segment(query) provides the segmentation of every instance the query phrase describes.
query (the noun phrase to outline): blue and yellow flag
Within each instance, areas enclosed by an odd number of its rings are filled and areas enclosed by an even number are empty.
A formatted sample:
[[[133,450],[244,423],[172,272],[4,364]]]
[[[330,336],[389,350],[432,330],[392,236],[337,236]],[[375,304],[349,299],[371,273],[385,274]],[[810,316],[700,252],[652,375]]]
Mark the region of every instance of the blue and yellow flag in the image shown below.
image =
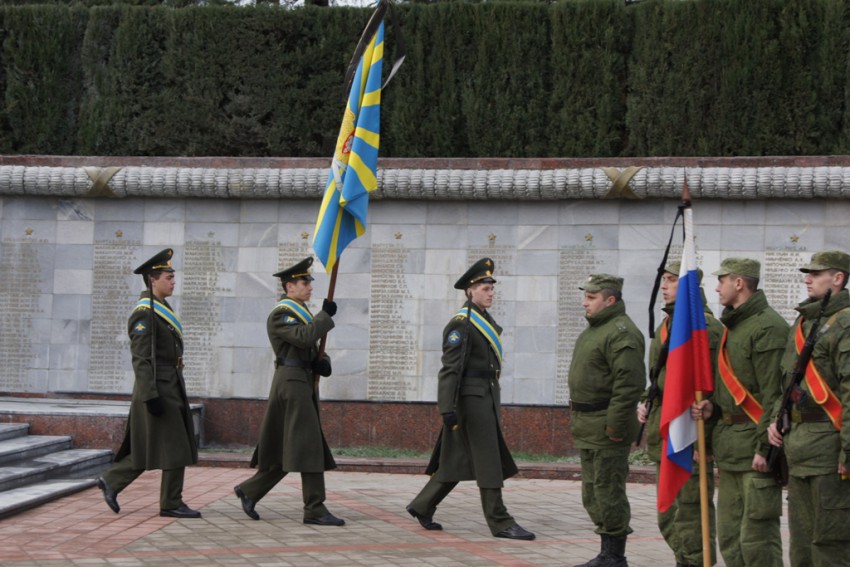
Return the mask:
[[[324,196],[315,227],[313,246],[316,255],[325,267],[326,271],[330,272],[349,243],[365,233],[369,193],[377,188],[377,164],[380,135],[380,112],[382,71],[384,48],[384,25],[382,21],[360,59],[351,87]]]

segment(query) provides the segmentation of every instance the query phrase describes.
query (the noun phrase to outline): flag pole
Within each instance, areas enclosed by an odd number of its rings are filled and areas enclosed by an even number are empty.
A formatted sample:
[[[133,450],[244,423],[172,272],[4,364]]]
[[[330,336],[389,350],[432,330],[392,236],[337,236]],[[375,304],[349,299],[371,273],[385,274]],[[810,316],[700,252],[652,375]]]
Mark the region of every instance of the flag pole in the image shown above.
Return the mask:
[[[712,556],[710,542],[710,523],[707,468],[705,429],[705,420],[701,416],[697,423],[698,462],[699,470],[700,502],[703,567],[711,567]],[[682,195],[682,202],[689,208],[691,204],[691,198],[687,183],[687,177],[685,176]],[[698,404],[703,401],[703,393],[700,389],[695,394],[695,400]]]
[[[337,258],[332,271],[327,294],[327,300],[332,301],[334,296],[338,270],[341,258]],[[321,360],[325,354],[327,338],[327,334],[325,334],[321,337],[317,361]],[[318,373],[314,373],[314,381],[316,393],[318,397],[320,377]]]

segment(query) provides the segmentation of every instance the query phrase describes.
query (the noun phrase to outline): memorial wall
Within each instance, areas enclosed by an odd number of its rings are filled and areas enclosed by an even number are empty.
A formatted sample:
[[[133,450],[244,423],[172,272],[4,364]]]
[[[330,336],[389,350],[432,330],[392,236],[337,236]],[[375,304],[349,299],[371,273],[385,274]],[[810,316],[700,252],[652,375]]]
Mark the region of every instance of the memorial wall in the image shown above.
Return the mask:
[[[266,398],[273,371],[273,357],[266,334],[266,318],[282,290],[272,273],[309,255],[319,200],[314,196],[271,199],[227,196],[208,198],[157,196],[111,198],[74,195],[16,195],[6,193],[0,200],[0,392],[128,394],[133,386],[126,321],[144,283],[132,269],[162,248],[174,247],[177,285],[171,304],[184,322],[186,379],[190,395],[211,398]],[[496,261],[497,295],[492,314],[504,328],[503,404],[567,405],[567,372],[575,339],[585,326],[579,285],[592,272],[611,272],[625,277],[624,297],[628,312],[643,331],[647,331],[649,294],[678,205],[677,198],[614,199],[442,199],[438,196],[418,199],[373,199],[368,228],[342,255],[335,296],[340,308],[327,344],[335,374],[321,381],[321,395],[325,400],[435,402],[443,327],[464,301],[452,283],[477,259],[487,255]],[[693,207],[700,267],[709,275],[725,256],[748,256],[762,260],[762,286],[774,307],[789,321],[794,317],[793,306],[805,296],[798,267],[815,251],[826,248],[850,249],[850,201],[838,195],[832,198],[696,198]],[[330,279],[316,263],[312,310],[319,309]],[[703,284],[713,312],[718,313],[715,277],[707,275]]]

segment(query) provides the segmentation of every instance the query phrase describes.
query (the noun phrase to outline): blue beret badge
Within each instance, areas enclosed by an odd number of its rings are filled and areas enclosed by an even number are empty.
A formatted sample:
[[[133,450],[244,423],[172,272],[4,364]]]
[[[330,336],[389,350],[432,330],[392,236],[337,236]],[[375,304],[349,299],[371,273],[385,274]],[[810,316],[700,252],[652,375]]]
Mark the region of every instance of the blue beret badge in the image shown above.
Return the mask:
[[[456,330],[452,330],[448,335],[447,340],[448,344],[455,346],[461,342],[461,337],[460,332]]]
[[[146,330],[146,326],[143,322],[139,322],[134,328],[135,333],[137,334],[141,334],[145,332]]]

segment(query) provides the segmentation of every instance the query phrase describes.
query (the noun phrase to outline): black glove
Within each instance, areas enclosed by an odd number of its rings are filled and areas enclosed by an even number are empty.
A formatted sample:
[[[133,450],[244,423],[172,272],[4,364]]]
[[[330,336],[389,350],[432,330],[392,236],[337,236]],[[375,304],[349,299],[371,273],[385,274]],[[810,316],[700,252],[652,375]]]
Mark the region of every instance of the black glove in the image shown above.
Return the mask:
[[[443,413],[442,415],[444,424],[445,427],[450,430],[455,430],[458,426],[458,421],[456,413],[452,411],[452,412]]]
[[[161,399],[158,397],[145,401],[147,409],[150,414],[155,416],[159,416],[165,413],[165,407]]]
[[[312,363],[312,369],[314,373],[319,375],[323,377],[327,377],[332,374],[331,363],[329,357],[323,356],[322,358],[317,360]]]
[[[337,304],[333,301],[326,298],[323,300],[322,311],[326,312],[329,316],[333,317],[337,311]]]

